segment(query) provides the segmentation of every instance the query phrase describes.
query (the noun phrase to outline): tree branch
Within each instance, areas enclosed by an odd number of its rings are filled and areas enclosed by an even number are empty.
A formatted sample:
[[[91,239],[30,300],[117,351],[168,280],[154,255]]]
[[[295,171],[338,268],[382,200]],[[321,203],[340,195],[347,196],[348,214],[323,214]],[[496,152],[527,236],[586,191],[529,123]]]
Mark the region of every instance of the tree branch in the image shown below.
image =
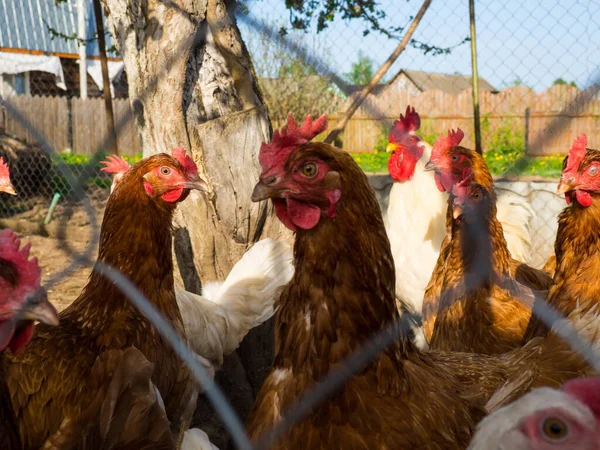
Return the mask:
[[[370,82],[366,85],[355,99],[340,121],[329,134],[323,142],[332,143],[345,127],[349,120],[374,88],[405,49],[421,20],[431,3],[431,0],[425,0],[402,40],[392,54],[380,68],[373,77]]]

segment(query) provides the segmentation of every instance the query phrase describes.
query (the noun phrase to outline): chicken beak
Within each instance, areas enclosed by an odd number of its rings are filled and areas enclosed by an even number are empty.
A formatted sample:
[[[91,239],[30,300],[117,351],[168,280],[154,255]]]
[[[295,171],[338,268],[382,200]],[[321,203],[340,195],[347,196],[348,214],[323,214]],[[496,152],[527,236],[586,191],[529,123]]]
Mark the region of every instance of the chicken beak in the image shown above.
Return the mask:
[[[195,177],[184,183],[183,184],[184,188],[189,189],[193,189],[198,190],[204,192],[209,192],[209,188],[207,182],[201,178],[199,177]]]
[[[389,153],[393,152],[398,149],[398,147],[397,145],[390,142],[387,146],[386,149],[387,152]]]
[[[22,309],[20,319],[25,320],[38,321],[48,325],[55,326],[59,325],[59,317],[56,309],[48,300],[46,291],[44,288],[40,288],[39,290],[29,296],[27,300],[27,306]]]
[[[574,178],[571,178],[567,180],[566,181],[561,178],[557,188],[557,195],[560,195],[570,191],[575,190],[578,186],[579,185],[574,182]]]
[[[437,165],[433,160],[429,160],[425,166],[424,170],[427,171],[437,171],[438,169]]]
[[[8,185],[4,185],[0,186],[0,192],[2,192],[7,193],[11,195],[17,195],[16,190],[15,192],[14,186],[10,183],[6,184]]]
[[[455,205],[454,204],[452,213],[453,217],[455,220],[459,218],[463,213],[462,207],[459,205]]]
[[[277,194],[278,190],[276,187],[269,185],[263,180],[262,179],[255,185],[251,198],[252,202],[259,202],[273,197]]]

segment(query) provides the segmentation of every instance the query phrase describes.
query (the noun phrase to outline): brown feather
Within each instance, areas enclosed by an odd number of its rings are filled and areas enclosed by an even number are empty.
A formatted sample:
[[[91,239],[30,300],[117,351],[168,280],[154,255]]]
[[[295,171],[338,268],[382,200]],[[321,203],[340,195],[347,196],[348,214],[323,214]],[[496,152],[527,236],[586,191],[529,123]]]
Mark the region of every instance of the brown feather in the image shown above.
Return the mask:
[[[393,261],[378,204],[364,174],[348,155],[325,144],[309,144],[301,148],[289,158],[315,157],[323,160],[340,175],[342,194],[333,220],[322,215],[320,223],[311,230],[298,232],[294,249],[296,272],[282,294],[276,318],[275,347],[276,355],[273,368],[258,396],[247,424],[251,437],[256,439],[281,419],[282,415],[312,387],[345,359],[360,348],[374,334],[398,319],[394,291],[395,282]],[[451,371],[435,365],[427,354],[420,354],[404,333],[398,342],[379,356],[285,435],[274,448],[289,449],[320,448],[464,448],[470,438],[474,425],[483,416],[484,410],[461,396],[468,387],[458,381]]]
[[[521,345],[522,338],[530,318],[533,295],[527,303],[525,298],[526,289],[513,279],[510,269],[509,253],[500,222],[496,218],[495,197],[482,189],[478,203],[471,198],[465,199],[463,214],[452,222],[452,231],[438,312],[429,348],[434,350],[455,351],[489,354],[501,354]],[[471,193],[481,189],[481,185],[471,184]]]
[[[56,433],[64,420],[75,420],[88,407],[94,392],[89,375],[99,355],[108,350],[135,346],[155,367],[152,379],[164,399],[167,413],[174,428],[178,426],[181,419],[182,410],[196,390],[188,371],[147,320],[115,285],[94,271],[87,284],[78,298],[60,314],[60,325],[56,327],[38,325],[33,339],[17,357],[11,357],[6,369],[7,380],[25,449],[39,448],[48,437]],[[144,192],[142,176],[153,168],[165,164],[181,167],[176,160],[162,153],[137,164],[125,174],[108,201],[102,225],[98,259],[118,269],[132,281],[184,338],[182,320],[175,300],[170,230],[172,217],[176,204],[152,198]]]
[[[442,245],[439,257],[424,295],[423,310],[423,325],[426,341],[431,342],[444,286],[445,280],[453,277],[452,272],[461,270],[455,257],[453,265],[449,263],[451,234],[449,235]],[[539,291],[548,290],[552,284],[552,278],[546,273],[516,260],[508,254],[509,270],[515,281],[528,289]],[[459,146],[452,149],[466,156],[471,162],[473,182],[481,185],[486,190],[492,202],[496,202],[496,197],[493,180],[483,156],[472,150]],[[452,207],[453,197],[449,196],[446,221],[449,234],[453,228]],[[452,313],[461,315],[460,311]],[[460,278],[456,273],[454,278]]]

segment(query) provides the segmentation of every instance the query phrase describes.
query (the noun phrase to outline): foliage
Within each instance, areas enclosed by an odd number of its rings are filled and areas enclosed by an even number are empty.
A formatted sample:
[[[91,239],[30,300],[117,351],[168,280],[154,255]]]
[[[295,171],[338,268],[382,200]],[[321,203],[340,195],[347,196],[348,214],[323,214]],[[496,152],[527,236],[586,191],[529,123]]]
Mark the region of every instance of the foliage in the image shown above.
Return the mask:
[[[368,153],[352,153],[351,155],[361,168],[365,172],[369,173],[386,172],[388,171],[387,165],[390,154],[386,152],[374,153]]]
[[[579,87],[577,85],[574,80],[569,83],[561,77],[560,77],[555,80],[554,79],[553,85],[567,85],[577,88]]]
[[[373,77],[374,74],[373,69],[373,60],[369,57],[365,55],[362,51],[359,51],[358,58],[357,62],[353,63],[352,67],[350,72],[345,74],[350,83],[357,85],[363,85],[368,84]]]
[[[301,120],[308,114],[316,115],[335,112],[343,101],[341,93],[328,79],[319,75],[312,66],[308,64],[302,59],[285,49],[278,40],[273,40],[262,34],[250,34],[246,40],[246,44],[252,57],[255,69],[263,95],[274,129],[286,123],[287,115],[291,112],[297,120]],[[317,36],[309,37],[300,32],[296,31],[293,40],[302,41],[309,48],[311,52],[326,57],[330,54],[329,49],[324,41]]]
[[[68,178],[63,175],[59,168],[59,162],[64,163],[84,190],[91,185],[95,185],[101,188],[110,188],[112,181],[112,177],[100,171],[102,165],[99,163],[105,158],[106,153],[102,152],[98,152],[93,155],[88,155],[68,153],[62,153],[53,155],[52,167],[50,175],[50,184],[52,192],[59,192],[63,198],[74,199],[79,188],[72,186]],[[132,165],[142,159],[142,153],[134,155],[126,155],[122,157]]]
[[[563,156],[555,155],[544,157],[526,157],[525,152],[525,142],[524,133],[515,128],[511,120],[507,119],[501,122],[495,129],[491,130],[489,115],[485,115],[482,119],[482,134],[487,137],[486,141],[484,157],[492,175],[531,175],[555,178],[559,177],[562,169]],[[384,151],[387,144],[387,135],[383,129],[374,146],[373,152],[351,154],[355,160],[365,172],[387,172],[387,162],[390,154]],[[421,136],[428,144],[433,145],[440,134],[433,130],[432,121],[424,120],[421,125]]]
[[[375,153],[383,153],[387,151],[387,147],[389,142],[388,140],[388,136],[389,134],[387,129],[382,127],[376,139],[376,143],[374,144],[373,149]]]

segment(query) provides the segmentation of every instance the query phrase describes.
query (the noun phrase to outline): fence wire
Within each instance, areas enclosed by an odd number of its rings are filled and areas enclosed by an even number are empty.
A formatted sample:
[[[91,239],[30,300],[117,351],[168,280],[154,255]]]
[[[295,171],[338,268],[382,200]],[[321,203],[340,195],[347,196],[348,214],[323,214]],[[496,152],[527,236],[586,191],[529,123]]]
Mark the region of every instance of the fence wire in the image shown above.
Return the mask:
[[[539,266],[549,257],[556,230],[556,214],[564,204],[553,193],[564,155],[576,135],[585,131],[592,145],[600,139],[593,122],[600,117],[594,43],[600,35],[600,5],[591,1],[574,1],[567,9],[559,2],[540,2],[514,3],[477,2],[477,18],[483,145],[490,171],[499,176],[516,176],[533,186],[534,182],[525,176],[547,178],[525,194],[539,214],[533,225],[535,265]],[[55,81],[36,74],[30,74],[21,80],[4,76],[2,82],[13,90],[4,96],[0,143],[0,155],[8,160],[18,195],[15,199],[1,194],[0,218],[57,221],[59,234],[66,235],[72,209],[82,208],[91,234],[84,252],[79,252],[65,241],[65,251],[73,262],[44,281],[48,287],[64,278],[76,267],[93,263],[102,214],[112,180],[98,169],[108,141],[100,120],[94,121],[92,97],[87,103],[77,98],[77,90],[58,92],[48,85]],[[236,15],[255,64],[256,73],[275,126],[279,126],[290,111],[297,117],[328,112],[332,127],[372,72],[391,52],[397,41],[373,32],[365,36],[355,22],[337,23],[321,34],[279,31],[288,24],[287,11],[275,0],[249,2],[247,12]],[[409,104],[415,106],[423,118],[422,135],[430,142],[449,128],[459,126],[467,133],[466,145],[474,148],[471,106],[467,2],[453,4],[435,1],[423,20],[410,47],[393,66],[385,84],[378,86],[348,125],[337,145],[353,153],[365,169],[385,170],[385,148],[390,125]],[[267,448],[394,341],[409,332],[406,321],[395,322],[372,338],[355,354],[301,398],[272,431],[252,445],[228,400],[166,321],[123,274],[101,263],[94,268],[115,283],[153,324],[202,385],[239,449]],[[560,335],[595,368],[600,370],[599,355],[572,327],[563,327]],[[384,1],[388,24],[403,20],[407,23],[419,4]],[[126,100],[115,124],[120,141],[134,127]],[[533,312],[550,325],[560,316],[544,302]],[[147,96],[182,52],[173,49],[163,71],[140,97]],[[120,147],[131,163],[140,159],[139,144]],[[48,215],[52,199],[58,199],[52,216]],[[57,120],[63,123],[67,124],[56,132]]]

